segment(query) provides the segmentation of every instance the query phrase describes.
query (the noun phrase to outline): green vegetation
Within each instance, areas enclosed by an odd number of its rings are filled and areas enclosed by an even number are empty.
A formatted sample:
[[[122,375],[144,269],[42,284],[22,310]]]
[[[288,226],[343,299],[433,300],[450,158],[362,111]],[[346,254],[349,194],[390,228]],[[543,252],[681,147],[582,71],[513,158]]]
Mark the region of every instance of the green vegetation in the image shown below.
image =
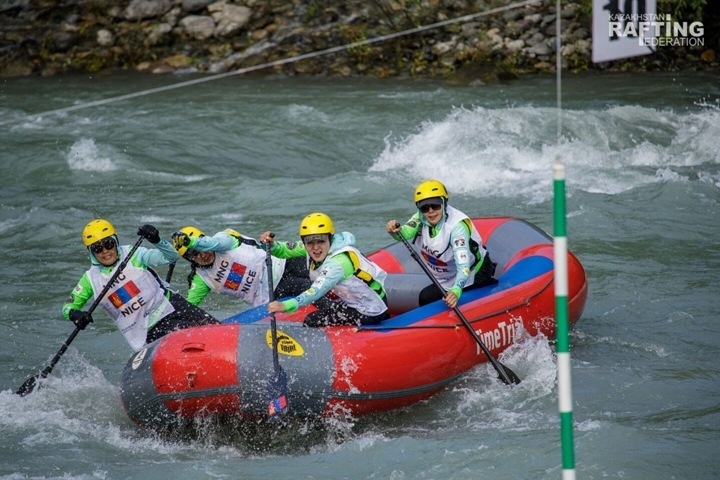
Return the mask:
[[[352,44],[367,41],[367,33],[365,25],[344,25],[340,27],[340,32],[342,37],[347,43]],[[365,62],[369,60],[371,55],[371,47],[367,44],[363,44],[361,45],[355,45],[348,48],[348,51],[352,58],[360,62]]]
[[[678,21],[686,21],[690,22],[703,20],[703,11],[707,4],[707,0],[657,0],[657,14],[670,14],[673,20]],[[580,11],[584,14],[591,14],[593,7],[593,0],[580,0]]]
[[[708,0],[657,0],[657,14],[670,14],[673,20],[682,22],[683,21],[691,22],[696,21],[702,21],[703,17],[703,11]]]

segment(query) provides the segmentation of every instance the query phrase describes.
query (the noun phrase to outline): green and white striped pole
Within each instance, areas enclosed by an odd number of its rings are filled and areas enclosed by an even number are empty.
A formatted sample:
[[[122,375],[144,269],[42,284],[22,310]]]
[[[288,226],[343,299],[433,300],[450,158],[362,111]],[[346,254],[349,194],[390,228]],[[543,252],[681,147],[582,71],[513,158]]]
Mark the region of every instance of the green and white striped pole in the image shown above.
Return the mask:
[[[558,155],[555,160],[553,171],[554,256],[554,283],[555,295],[558,385],[558,403],[561,427],[562,475],[562,480],[576,480],[573,438],[572,393],[571,378],[571,367],[569,333],[568,296],[568,259],[567,252],[566,217],[565,166]],[[556,78],[557,114],[557,140],[560,144],[562,129],[562,103],[561,74],[562,70],[561,39],[561,0],[556,0]]]
[[[573,433],[571,370],[569,331],[568,298],[568,275],[566,221],[565,186],[565,167],[558,156],[553,167],[554,201],[554,280],[556,312],[558,385],[558,401],[561,426],[562,474],[562,480],[575,480]]]

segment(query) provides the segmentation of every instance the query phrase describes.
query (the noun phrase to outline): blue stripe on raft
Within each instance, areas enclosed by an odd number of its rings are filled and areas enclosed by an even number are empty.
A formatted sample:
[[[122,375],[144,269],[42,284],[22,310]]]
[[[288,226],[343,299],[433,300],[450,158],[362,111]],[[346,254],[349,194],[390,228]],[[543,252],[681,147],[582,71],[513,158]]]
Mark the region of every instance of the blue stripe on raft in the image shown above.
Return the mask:
[[[247,324],[254,323],[269,317],[269,313],[267,309],[267,304],[263,304],[238,313],[221,321],[221,324]],[[291,297],[286,297],[279,300],[282,301]]]
[[[498,278],[498,284],[467,291],[464,291],[459,302],[459,306],[508,289],[514,287],[548,272],[553,269],[553,261],[545,256],[530,256],[521,260]],[[404,327],[426,319],[434,315],[447,311],[448,307],[440,300],[402,314],[382,322],[382,331],[386,331],[387,327]],[[370,325],[367,329],[373,329]]]
[[[227,318],[221,321],[222,324],[248,324],[257,322],[268,317],[269,315],[266,304],[265,304],[246,310]]]
[[[534,255],[522,259],[499,277],[498,284],[468,291],[464,291],[460,301],[459,306],[508,289],[514,287],[548,272],[553,269],[553,261],[547,257]],[[387,331],[387,327],[404,327],[415,323],[437,314],[447,311],[447,307],[444,302],[438,301],[402,314],[382,322],[383,331]],[[262,305],[244,311],[223,320],[221,324],[250,324],[268,318],[267,305]],[[370,325],[367,329],[374,329]]]
[[[533,279],[554,269],[553,260],[544,256],[533,255],[522,259],[510,268],[509,270],[499,277],[499,284],[494,288],[501,288],[497,291],[507,289]],[[473,293],[470,290],[468,294]],[[466,296],[463,293],[463,298]]]

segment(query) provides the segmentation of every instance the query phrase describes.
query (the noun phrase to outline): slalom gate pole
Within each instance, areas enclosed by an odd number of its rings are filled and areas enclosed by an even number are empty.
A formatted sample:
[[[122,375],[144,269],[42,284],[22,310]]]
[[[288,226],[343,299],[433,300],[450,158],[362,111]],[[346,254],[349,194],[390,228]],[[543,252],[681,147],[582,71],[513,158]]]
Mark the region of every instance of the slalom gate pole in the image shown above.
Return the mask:
[[[573,432],[570,344],[569,337],[568,292],[568,276],[565,191],[565,167],[558,157],[553,168],[554,178],[554,251],[555,299],[557,340],[558,400],[561,427],[562,473],[562,480],[575,480]]]
[[[568,266],[566,216],[565,166],[558,153],[553,166],[554,266],[554,276],[557,362],[558,378],[558,404],[560,420],[562,463],[562,480],[575,480],[576,476],[575,470],[573,428],[571,373],[568,302]],[[561,28],[561,0],[556,0],[556,78],[557,124],[557,144],[560,145],[562,132],[562,102],[561,73],[562,69]]]

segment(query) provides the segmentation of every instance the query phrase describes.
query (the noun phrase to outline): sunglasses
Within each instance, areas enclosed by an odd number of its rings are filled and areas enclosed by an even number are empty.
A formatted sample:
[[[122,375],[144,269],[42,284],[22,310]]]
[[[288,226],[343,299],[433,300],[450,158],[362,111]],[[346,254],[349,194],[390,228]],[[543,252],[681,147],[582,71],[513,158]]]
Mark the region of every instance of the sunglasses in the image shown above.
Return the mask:
[[[436,210],[440,210],[443,206],[440,204],[426,204],[419,208],[422,213],[427,213],[431,210],[436,211]]]
[[[93,253],[98,254],[105,250],[111,250],[116,247],[116,243],[114,239],[110,238],[106,238],[101,240],[90,245],[90,249]]]
[[[329,240],[326,235],[310,235],[305,238],[303,238],[303,244],[307,246],[318,245],[324,244],[325,243]]]

